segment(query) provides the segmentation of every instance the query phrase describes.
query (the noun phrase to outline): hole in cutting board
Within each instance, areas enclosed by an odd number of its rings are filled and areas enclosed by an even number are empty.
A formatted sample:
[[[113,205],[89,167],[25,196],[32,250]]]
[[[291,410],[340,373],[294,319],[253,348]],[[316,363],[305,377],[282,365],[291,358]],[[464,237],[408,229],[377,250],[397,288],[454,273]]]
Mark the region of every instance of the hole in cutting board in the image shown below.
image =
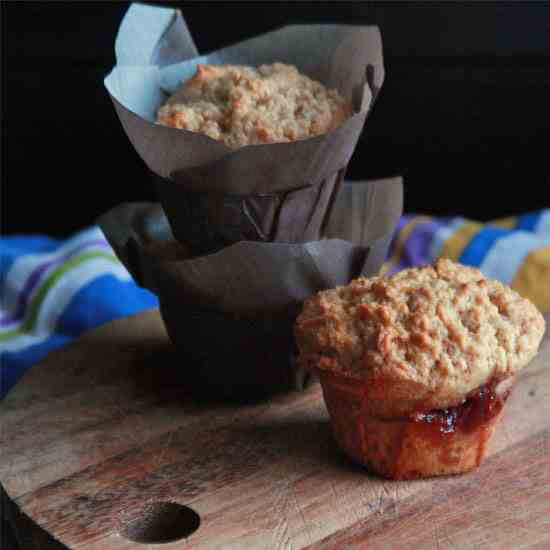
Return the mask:
[[[121,519],[119,531],[120,535],[131,541],[144,544],[156,544],[172,542],[188,537],[197,530],[200,524],[200,516],[189,507],[170,502],[155,502],[147,504],[138,510],[132,511],[131,515]]]

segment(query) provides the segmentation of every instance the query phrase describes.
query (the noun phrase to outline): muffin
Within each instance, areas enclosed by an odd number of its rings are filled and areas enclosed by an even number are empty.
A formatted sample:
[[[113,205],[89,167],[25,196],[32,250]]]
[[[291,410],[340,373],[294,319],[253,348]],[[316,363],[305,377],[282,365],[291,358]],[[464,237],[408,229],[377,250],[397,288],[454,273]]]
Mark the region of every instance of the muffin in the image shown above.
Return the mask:
[[[382,476],[394,479],[408,479],[465,472],[479,466],[517,374],[536,354],[545,329],[544,319],[534,305],[500,282],[485,278],[479,270],[441,259],[435,265],[404,270],[390,277],[358,278],[347,286],[321,292],[306,301],[295,325],[299,364],[319,375],[336,440],[346,453]]]
[[[202,133],[230,147],[236,148],[252,144],[296,141],[325,133],[339,126],[351,113],[351,107],[336,90],[329,90],[322,84],[300,73],[295,66],[281,63],[274,63],[256,68],[236,65],[198,65],[195,75],[184,83],[157,112],[157,124]]]

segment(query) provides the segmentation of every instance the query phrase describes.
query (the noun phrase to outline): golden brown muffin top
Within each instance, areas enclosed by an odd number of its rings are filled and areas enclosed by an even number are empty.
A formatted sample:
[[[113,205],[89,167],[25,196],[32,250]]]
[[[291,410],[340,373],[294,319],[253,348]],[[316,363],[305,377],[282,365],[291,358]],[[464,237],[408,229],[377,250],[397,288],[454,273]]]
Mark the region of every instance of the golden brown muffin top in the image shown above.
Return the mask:
[[[253,144],[294,141],[314,136],[328,131],[340,125],[351,113],[350,108],[336,90],[328,90],[320,83],[300,73],[295,66],[277,63],[256,68],[232,65],[198,65],[196,74],[181,86],[157,112],[157,122],[166,126],[203,133],[231,147],[238,147]]]
[[[537,351],[545,329],[544,319],[534,305],[500,282],[485,278],[478,269],[463,266],[442,258],[433,266],[406,269],[390,277],[358,278],[347,286],[321,292],[307,300],[296,322],[295,330],[300,363],[307,368],[321,369],[363,381],[365,394],[369,397],[372,407],[382,416],[398,416],[421,410],[440,409],[459,404],[472,392],[483,385],[512,377],[532,359]]]

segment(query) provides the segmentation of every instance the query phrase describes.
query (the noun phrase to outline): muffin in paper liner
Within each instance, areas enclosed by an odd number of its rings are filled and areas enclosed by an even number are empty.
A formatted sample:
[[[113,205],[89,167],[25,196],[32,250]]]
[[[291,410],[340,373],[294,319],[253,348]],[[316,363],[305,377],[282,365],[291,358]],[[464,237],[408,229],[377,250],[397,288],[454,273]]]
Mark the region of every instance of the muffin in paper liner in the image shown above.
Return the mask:
[[[385,418],[376,416],[372,411],[372,406],[367,405],[366,388],[360,381],[324,371],[317,371],[322,387],[324,399],[330,416],[333,433],[338,445],[352,460],[367,467],[374,472],[389,479],[411,479],[461,473],[477,468],[484,458],[488,443],[502,414],[509,390],[498,394],[490,384],[477,391],[463,403],[455,407],[415,414],[408,417]]]
[[[132,144],[153,174],[154,184],[176,239],[190,247],[194,254],[207,254],[243,240],[266,242],[295,242],[316,241],[324,238],[330,216],[348,164],[370,109],[383,83],[384,73],[380,33],[376,27],[340,25],[291,25],[205,55],[199,55],[181,13],[177,10],[132,3],[121,24],[115,44],[116,65],[105,79],[105,84],[123,126]],[[294,142],[253,145],[232,149],[202,134],[155,124],[156,111],[181,82],[193,74],[198,64],[239,64],[256,66],[277,61],[296,65],[301,72],[338,91],[352,107],[352,114],[342,125],[327,133]]]
[[[239,400],[258,399],[278,392],[304,388],[311,376],[306,371],[295,367],[293,325],[303,300],[320,290],[347,283],[356,276],[377,274],[384,259],[402,208],[402,184],[399,178],[369,182],[359,182],[344,185],[327,228],[328,239],[303,243],[269,243],[242,241],[209,255],[195,256],[189,248],[175,240],[161,206],[153,203],[130,203],[119,206],[102,216],[99,223],[115,252],[139,284],[153,291],[159,298],[161,315],[190,383],[199,391],[204,390],[211,396]]]

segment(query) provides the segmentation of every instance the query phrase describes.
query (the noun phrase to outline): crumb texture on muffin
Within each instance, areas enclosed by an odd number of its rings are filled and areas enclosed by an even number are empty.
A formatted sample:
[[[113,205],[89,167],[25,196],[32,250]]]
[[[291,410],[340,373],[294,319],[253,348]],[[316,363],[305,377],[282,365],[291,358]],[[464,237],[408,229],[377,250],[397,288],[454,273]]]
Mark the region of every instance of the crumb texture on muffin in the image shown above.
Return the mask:
[[[300,363],[308,368],[320,369],[361,380],[373,408],[383,416],[406,415],[418,410],[441,409],[461,403],[474,391],[487,383],[511,378],[532,359],[536,353],[545,329],[544,319],[533,304],[502,283],[484,277],[478,269],[463,266],[442,258],[435,265],[404,270],[390,277],[358,278],[347,286],[321,292],[307,301],[297,320],[295,330]]]
[[[157,122],[166,126],[203,133],[231,147],[239,147],[250,144],[286,142],[308,138],[328,131],[338,126],[351,114],[349,106],[336,90],[329,90],[322,84],[300,73],[295,66],[281,63],[274,63],[256,68],[233,65],[198,65],[196,74],[181,86],[157,112]]]

